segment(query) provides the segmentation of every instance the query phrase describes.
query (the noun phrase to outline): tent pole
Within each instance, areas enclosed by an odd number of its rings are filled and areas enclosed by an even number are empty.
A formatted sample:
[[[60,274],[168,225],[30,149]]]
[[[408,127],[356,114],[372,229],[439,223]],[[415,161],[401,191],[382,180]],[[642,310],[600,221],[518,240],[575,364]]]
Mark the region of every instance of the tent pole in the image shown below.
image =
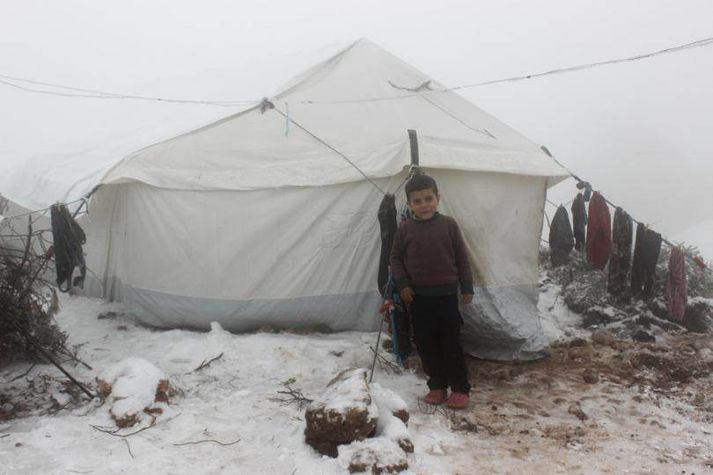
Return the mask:
[[[407,131],[409,136],[411,155],[411,165],[418,167],[419,165],[419,160],[418,139],[416,130],[408,129]]]
[[[380,342],[380,338],[383,330],[384,320],[382,317],[378,334],[376,345],[374,349],[374,356],[371,368],[371,370],[368,382],[370,383],[372,382],[375,366],[378,354],[378,351]]]

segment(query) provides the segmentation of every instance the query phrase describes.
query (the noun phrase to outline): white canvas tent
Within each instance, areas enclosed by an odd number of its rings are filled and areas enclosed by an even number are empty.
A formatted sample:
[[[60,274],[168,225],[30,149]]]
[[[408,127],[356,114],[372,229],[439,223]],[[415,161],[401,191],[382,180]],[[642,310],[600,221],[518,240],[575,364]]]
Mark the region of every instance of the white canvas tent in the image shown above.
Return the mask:
[[[228,330],[247,331],[263,327],[324,327],[332,330],[375,329],[379,299],[376,283],[380,241],[376,213],[383,191],[395,192],[407,175],[411,161],[407,129],[418,131],[421,167],[438,181],[442,194],[441,211],[455,217],[462,226],[477,278],[475,303],[465,308],[464,348],[476,355],[496,359],[531,358],[543,346],[537,313],[537,257],[546,189],[567,176],[539,146],[454,93],[441,91],[446,88],[369,41],[361,40],[294,79],[289,86],[269,100],[274,108],[255,106],[188,133],[151,145],[125,157],[82,185],[102,184],[91,200],[85,228],[88,234],[87,263],[95,275],[86,284],[88,293],[125,302],[144,323],[164,327],[206,328],[215,320]],[[397,196],[399,207],[405,202],[401,191]]]

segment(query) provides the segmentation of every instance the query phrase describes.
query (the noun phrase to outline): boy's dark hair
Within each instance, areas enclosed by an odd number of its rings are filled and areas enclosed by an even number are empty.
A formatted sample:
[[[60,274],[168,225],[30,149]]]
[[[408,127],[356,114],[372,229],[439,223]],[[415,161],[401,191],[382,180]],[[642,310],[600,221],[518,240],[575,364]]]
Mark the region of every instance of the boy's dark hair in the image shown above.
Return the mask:
[[[405,190],[407,201],[410,200],[410,193],[423,190],[432,189],[437,196],[438,190],[436,182],[433,178],[425,174],[416,174],[407,182],[405,186]]]

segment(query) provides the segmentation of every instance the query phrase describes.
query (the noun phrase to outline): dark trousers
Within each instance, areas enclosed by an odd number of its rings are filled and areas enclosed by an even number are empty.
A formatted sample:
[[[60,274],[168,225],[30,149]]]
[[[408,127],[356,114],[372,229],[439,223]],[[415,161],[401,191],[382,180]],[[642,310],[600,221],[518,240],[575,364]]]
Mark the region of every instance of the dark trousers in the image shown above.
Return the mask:
[[[397,347],[395,352],[403,361],[410,356],[412,351],[411,344],[412,334],[410,316],[407,311],[397,309],[394,314],[395,325],[395,329],[392,328],[393,337],[397,343]]]
[[[458,307],[457,294],[443,296],[416,296],[411,305],[411,310],[418,353],[421,359],[424,371],[428,377],[428,386],[431,390],[438,389],[445,389],[450,386],[453,391],[466,393],[470,391],[460,338],[461,327],[463,322]]]

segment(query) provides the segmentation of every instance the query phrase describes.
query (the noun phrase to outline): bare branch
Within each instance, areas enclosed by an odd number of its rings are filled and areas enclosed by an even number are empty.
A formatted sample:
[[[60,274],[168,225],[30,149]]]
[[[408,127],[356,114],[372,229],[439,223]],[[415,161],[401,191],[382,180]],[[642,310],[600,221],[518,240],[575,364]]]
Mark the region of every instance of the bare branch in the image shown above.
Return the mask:
[[[211,439],[207,439],[195,441],[190,441],[182,443],[175,443],[171,445],[178,446],[195,445],[203,443],[215,443],[222,446],[229,446],[234,445],[241,441],[241,438],[239,438],[232,442],[226,442],[228,443],[221,442],[217,440]]]
[[[125,443],[130,456],[133,460],[134,456],[131,450],[131,448],[127,439],[122,439],[124,443]]]
[[[119,428],[114,429],[108,427],[89,424],[93,429],[103,433],[117,437],[121,437],[124,438],[132,436],[139,433],[156,426],[156,420],[154,417],[152,421],[149,425],[130,433],[124,434],[117,433],[121,429]],[[164,421],[167,423],[181,415],[180,413]]]
[[[20,375],[12,379],[10,382],[13,382],[26,376],[33,370],[36,365],[34,362],[27,371]]]
[[[402,374],[403,370],[399,365],[389,360],[381,354],[377,352],[372,346],[369,346],[370,350],[376,355],[376,359],[379,363],[380,368],[384,369],[384,370],[393,372],[395,374]]]
[[[306,397],[301,390],[292,386],[295,382],[295,378],[291,378],[281,384],[286,390],[276,392],[279,394],[285,395],[285,397],[277,397],[273,399],[280,402],[284,405],[295,404],[300,408],[301,408],[314,401]]]
[[[195,372],[199,371],[207,367],[212,363],[217,360],[223,357],[224,353],[222,351],[219,355],[207,361],[205,360],[196,368],[192,371]]]
[[[153,422],[147,426],[142,427],[142,428],[130,433],[124,434],[118,434],[119,428],[112,430],[110,430],[107,428],[90,424],[91,427],[96,430],[116,437],[120,437],[124,438],[129,437],[144,431],[151,428],[155,426],[155,422]]]

